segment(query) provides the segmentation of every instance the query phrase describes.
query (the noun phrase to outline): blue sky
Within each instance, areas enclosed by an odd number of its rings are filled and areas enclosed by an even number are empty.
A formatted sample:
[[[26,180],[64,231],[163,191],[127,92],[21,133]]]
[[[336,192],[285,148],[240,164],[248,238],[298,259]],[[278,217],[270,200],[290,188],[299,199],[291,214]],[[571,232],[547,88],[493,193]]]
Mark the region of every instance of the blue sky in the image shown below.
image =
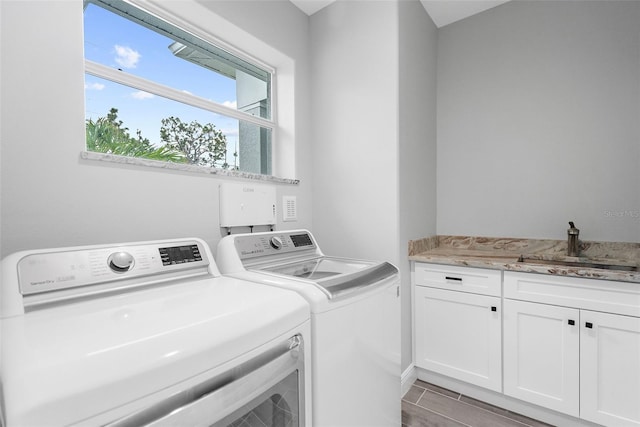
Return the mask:
[[[174,56],[168,48],[172,40],[90,3],[85,11],[84,45],[85,58],[201,97],[235,108],[236,90],[233,80]],[[118,117],[134,136],[137,129],[142,130],[142,136],[159,145],[159,132],[161,119],[171,115],[179,118],[184,122],[196,120],[202,123],[213,123],[226,134],[231,153],[237,141],[238,121],[109,81],[85,74],[85,102],[86,118],[96,119],[106,115],[112,107],[118,109]]]

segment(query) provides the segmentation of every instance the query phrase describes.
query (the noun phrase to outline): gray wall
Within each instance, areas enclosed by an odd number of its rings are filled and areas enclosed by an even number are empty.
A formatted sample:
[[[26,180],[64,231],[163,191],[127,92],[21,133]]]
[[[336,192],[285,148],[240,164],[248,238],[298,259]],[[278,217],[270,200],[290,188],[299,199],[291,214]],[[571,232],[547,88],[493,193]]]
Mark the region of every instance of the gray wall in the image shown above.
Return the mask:
[[[80,160],[80,153],[84,148],[84,73],[82,27],[82,1],[1,1],[2,124],[1,193],[1,250],[3,256],[16,250],[192,236],[202,237],[214,248],[221,236],[218,215],[218,186],[224,180],[211,176]],[[242,49],[254,49],[253,54],[274,52],[297,67],[283,72],[282,78],[291,81],[292,73],[297,71],[296,87],[289,90],[296,101],[280,116],[292,123],[296,118],[296,128],[280,130],[291,141],[296,140],[295,148],[288,151],[297,161],[294,178],[302,180],[300,185],[277,184],[277,195],[296,195],[298,202],[298,222],[279,224],[280,228],[311,227],[310,163],[308,139],[308,17],[287,1],[246,2],[208,2],[211,13],[190,2],[164,2],[163,6],[177,8],[182,17],[226,35],[234,34],[233,44]]]
[[[314,231],[322,248],[329,254],[399,262],[398,238],[398,14],[396,1],[338,1],[314,14],[310,20],[311,77],[313,154],[313,191]]]
[[[400,267],[403,280],[402,305],[402,370],[412,365],[412,335],[410,266],[406,257],[408,241],[436,234],[436,73],[437,29],[424,9],[418,1],[401,1],[399,5],[399,143],[399,233]]]
[[[313,102],[314,232],[326,253],[358,258],[388,260],[399,266],[402,276],[401,361],[403,370],[412,365],[410,273],[407,251],[408,240],[436,234],[435,184],[436,170],[436,28],[419,2],[415,1],[339,1],[311,16],[311,43],[312,61],[311,86]]]
[[[567,1],[514,1],[442,28],[438,32],[438,170],[437,178],[438,234],[451,234],[564,239],[568,220],[574,220],[585,240],[640,242],[640,57],[640,2],[612,1],[571,2]]]

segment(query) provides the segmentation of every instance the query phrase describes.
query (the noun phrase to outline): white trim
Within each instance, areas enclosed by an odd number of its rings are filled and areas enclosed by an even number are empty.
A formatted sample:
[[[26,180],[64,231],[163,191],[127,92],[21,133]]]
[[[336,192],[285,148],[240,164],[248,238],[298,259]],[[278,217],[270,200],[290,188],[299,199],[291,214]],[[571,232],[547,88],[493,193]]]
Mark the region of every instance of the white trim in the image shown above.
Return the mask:
[[[417,370],[414,364],[412,364],[401,374],[401,396],[404,396],[409,390],[416,380],[417,380],[418,376]]]
[[[148,0],[124,0],[125,2],[154,16],[189,33],[202,40],[218,47],[237,57],[273,74],[276,72],[274,67],[255,57],[237,48],[233,45],[223,40],[202,27],[179,17],[175,12],[171,11],[161,2],[157,2],[153,3]]]
[[[164,19],[168,17],[185,30],[193,31],[196,36],[202,36],[204,40],[223,40],[219,47],[236,46],[230,52],[244,52],[246,57],[254,61],[254,58],[262,57],[263,61],[255,61],[256,64],[270,64],[273,70],[271,91],[272,101],[271,117],[275,124],[273,132],[272,173],[279,176],[297,176],[298,163],[297,159],[299,147],[297,138],[307,133],[296,124],[296,117],[300,112],[296,107],[296,60],[285,53],[215,12],[214,2],[205,3],[189,1],[127,0],[131,4],[136,5]],[[224,40],[232,40],[233,43],[224,43]]]
[[[181,29],[206,42],[216,46],[239,58],[263,69],[271,74],[270,103],[271,101],[271,119],[272,123],[270,127],[273,131],[271,140],[276,141],[276,130],[278,126],[277,82],[278,78],[277,73],[277,68],[238,48],[213,34],[202,26],[184,19],[177,14],[178,11],[172,11],[162,4],[155,4],[148,0],[123,0],[126,2],[164,21]],[[202,5],[195,3],[190,4],[181,4],[182,8],[189,7],[193,7],[202,8]],[[200,12],[211,12],[206,8]]]
[[[122,71],[118,69],[113,68],[85,59],[85,72],[94,76],[112,81],[179,102],[198,108],[227,116],[273,130],[276,125],[271,121],[239,111],[215,102],[190,94],[184,92]]]

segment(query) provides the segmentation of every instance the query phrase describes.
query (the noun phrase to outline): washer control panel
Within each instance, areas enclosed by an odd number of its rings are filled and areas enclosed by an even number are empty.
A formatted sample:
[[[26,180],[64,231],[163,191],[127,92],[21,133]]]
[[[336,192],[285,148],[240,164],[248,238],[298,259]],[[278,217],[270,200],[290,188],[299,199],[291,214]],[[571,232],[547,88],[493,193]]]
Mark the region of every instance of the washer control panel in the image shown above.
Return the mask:
[[[290,232],[279,232],[238,235],[235,239],[236,250],[242,260],[247,259],[280,254],[282,253],[292,255],[296,253],[303,252],[313,251],[317,250],[317,246],[310,233],[305,231],[292,231]]]
[[[278,250],[282,249],[283,243],[283,242],[281,238],[277,236],[275,236],[270,239],[270,244],[272,248]]]
[[[106,246],[78,248],[68,250],[34,251],[21,258],[17,265],[20,291],[23,295],[28,295],[117,281],[123,279],[131,279],[142,276],[173,274],[183,271],[187,273],[194,268],[206,269],[209,264],[204,247],[204,242],[193,240],[143,244],[134,244],[111,247]]]

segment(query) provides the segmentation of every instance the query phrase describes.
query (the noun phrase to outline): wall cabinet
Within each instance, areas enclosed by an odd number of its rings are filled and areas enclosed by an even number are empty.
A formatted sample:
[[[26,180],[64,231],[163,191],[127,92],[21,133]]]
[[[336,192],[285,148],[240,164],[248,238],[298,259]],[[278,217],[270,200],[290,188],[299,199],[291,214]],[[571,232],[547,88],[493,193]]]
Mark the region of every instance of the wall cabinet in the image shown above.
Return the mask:
[[[640,308],[640,285],[631,283],[601,281],[505,272],[504,279],[504,358],[504,394],[603,425],[640,426],[640,317],[634,316]],[[605,306],[623,314],[599,312],[593,309]],[[564,302],[563,306],[530,301]],[[575,291],[583,291],[580,298],[575,298]]]
[[[502,307],[500,295],[501,273],[494,270],[448,267],[444,268],[427,264],[416,263],[414,267],[415,335],[415,358],[417,366],[444,375],[500,392],[502,388],[501,343],[501,319]]]

